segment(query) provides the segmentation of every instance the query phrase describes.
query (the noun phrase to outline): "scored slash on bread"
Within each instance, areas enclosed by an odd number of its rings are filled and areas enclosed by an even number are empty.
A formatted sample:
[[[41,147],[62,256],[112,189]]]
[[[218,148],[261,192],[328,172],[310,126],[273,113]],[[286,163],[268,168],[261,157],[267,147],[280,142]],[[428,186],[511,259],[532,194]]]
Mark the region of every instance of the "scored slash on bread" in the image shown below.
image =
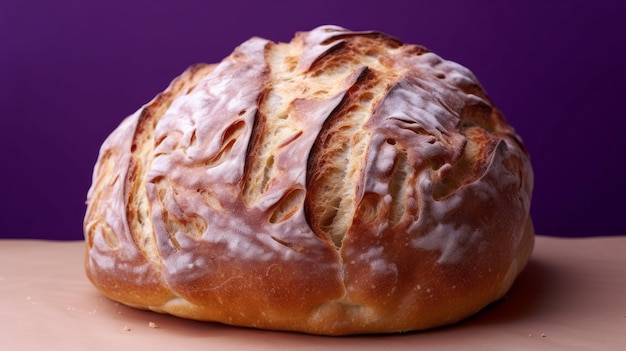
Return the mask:
[[[352,32],[336,26],[324,26],[297,34],[291,43],[276,43],[256,37],[245,42],[219,64],[192,66],[145,106],[123,121],[102,145],[89,192],[84,226],[87,245],[86,268],[90,280],[105,296],[131,306],[184,317],[250,327],[332,335],[395,332],[430,328],[457,322],[503,296],[531,256],[534,234],[529,213],[533,181],[532,167],[521,140],[497,110],[470,71],[419,46],[408,45],[379,32]]]

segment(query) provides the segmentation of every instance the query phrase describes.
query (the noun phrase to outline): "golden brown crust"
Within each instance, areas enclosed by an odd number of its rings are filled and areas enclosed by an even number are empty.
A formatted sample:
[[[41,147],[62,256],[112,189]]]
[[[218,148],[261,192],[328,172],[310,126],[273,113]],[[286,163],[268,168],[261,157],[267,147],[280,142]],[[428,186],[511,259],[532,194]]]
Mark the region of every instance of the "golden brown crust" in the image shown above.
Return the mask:
[[[453,323],[474,313],[504,295],[531,255],[534,234],[529,213],[533,180],[532,168],[521,141],[491,102],[469,70],[418,47],[375,32],[351,32],[335,26],[326,26],[298,34],[291,43],[274,43],[258,38],[249,39],[218,65],[198,65],[190,68],[152,101],[123,122],[103,144],[95,170],[85,219],[86,267],[89,278],[106,296],[129,305],[184,317],[252,327],[332,335],[391,332],[423,329]]]

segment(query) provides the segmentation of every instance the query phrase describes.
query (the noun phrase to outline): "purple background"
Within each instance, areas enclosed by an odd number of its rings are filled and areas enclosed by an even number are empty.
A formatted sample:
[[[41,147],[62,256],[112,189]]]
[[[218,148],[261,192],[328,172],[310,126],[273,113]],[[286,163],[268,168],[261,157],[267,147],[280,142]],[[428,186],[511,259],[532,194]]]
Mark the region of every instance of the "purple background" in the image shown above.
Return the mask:
[[[460,63],[472,69],[496,104],[525,141],[532,158],[536,178],[532,212],[538,233],[559,236],[626,235],[625,190],[622,183],[626,176],[626,120],[624,25],[625,12],[619,1],[392,1],[234,1],[81,1],[4,0],[0,4],[0,149],[2,153],[0,177],[0,237],[81,239],[85,198],[100,143],[123,119],[152,98],[188,66],[197,62],[218,62],[239,44],[254,35],[278,41],[290,41],[295,31],[308,30],[322,24],[336,24],[355,30],[373,29],[385,32],[406,42],[424,45],[444,57]]]

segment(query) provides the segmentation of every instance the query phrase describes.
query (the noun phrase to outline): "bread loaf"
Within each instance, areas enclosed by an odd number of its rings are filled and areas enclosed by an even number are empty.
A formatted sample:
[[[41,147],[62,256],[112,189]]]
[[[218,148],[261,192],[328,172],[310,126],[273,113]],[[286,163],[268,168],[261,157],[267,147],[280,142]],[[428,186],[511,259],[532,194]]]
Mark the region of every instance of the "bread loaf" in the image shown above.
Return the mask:
[[[219,64],[198,64],[188,69],[153,100],[124,120],[102,145],[88,196],[84,225],[87,276],[105,296],[127,305],[196,320],[213,321],[239,326],[330,335],[397,332],[430,328],[454,323],[473,314],[504,295],[528,260],[535,240],[529,212],[533,182],[531,164],[522,142],[469,70],[416,45],[408,45],[379,32],[352,32],[336,26],[324,26],[297,34],[290,43],[276,43],[256,37],[245,42]]]

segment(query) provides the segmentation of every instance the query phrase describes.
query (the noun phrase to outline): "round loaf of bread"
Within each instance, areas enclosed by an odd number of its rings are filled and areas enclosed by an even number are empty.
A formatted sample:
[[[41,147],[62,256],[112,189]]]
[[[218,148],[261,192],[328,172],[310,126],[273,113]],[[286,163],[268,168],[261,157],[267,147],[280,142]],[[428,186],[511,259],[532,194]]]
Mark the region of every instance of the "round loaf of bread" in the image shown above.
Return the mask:
[[[277,43],[259,38],[247,40],[219,64],[198,64],[188,69],[153,100],[124,120],[102,145],[88,196],[84,225],[87,276],[104,295],[126,305],[197,320],[214,321],[232,325],[330,335],[395,332],[424,329],[453,323],[473,314],[503,296],[528,261],[535,238],[529,211],[534,177],[529,158],[519,137],[492,103],[472,73],[461,65],[445,60],[421,46],[408,45],[379,32],[352,32],[336,26],[325,26],[297,34],[290,43]]]

